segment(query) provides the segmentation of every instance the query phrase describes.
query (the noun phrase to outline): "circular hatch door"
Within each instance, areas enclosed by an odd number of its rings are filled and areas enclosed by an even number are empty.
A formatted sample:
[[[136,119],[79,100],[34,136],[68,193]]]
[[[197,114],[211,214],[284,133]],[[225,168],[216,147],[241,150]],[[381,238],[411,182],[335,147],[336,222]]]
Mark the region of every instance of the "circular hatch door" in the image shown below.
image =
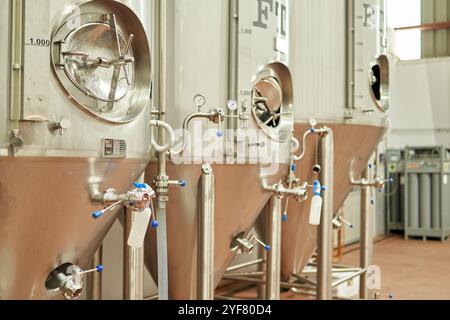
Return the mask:
[[[143,111],[148,104],[150,98],[151,78],[151,62],[149,45],[144,28],[138,16],[128,7],[120,2],[93,0],[85,3],[73,9],[62,19],[52,37],[52,61],[56,74],[62,85],[72,99],[85,110],[96,117],[109,122],[118,123],[123,123],[132,121]]]

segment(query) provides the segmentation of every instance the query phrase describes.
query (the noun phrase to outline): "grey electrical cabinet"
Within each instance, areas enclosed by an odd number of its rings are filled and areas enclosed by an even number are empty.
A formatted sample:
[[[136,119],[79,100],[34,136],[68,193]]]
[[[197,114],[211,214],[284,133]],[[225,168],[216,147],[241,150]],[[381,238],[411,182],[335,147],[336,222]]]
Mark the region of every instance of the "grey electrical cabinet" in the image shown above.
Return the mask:
[[[389,180],[393,182],[386,185],[386,200],[385,204],[387,227],[389,233],[404,231],[405,214],[404,201],[405,188],[404,169],[404,150],[396,149],[391,149],[386,151],[386,170]]]
[[[442,146],[437,147],[409,147],[405,148],[404,173],[405,190],[403,203],[405,215],[404,218],[405,238],[416,237],[421,237],[425,240],[429,238],[437,238],[443,241],[447,240],[450,235],[450,187],[449,183],[450,173],[450,150]]]

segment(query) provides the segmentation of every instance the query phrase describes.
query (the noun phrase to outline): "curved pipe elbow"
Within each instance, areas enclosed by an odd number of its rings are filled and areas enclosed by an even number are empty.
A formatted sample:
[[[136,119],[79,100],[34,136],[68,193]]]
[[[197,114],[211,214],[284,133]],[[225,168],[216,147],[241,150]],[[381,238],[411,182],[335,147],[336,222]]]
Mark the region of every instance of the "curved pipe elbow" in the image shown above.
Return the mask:
[[[171,126],[167,123],[162,121],[156,120],[152,120],[151,122],[150,120],[151,132],[152,132],[151,137],[151,147],[157,151],[158,153],[162,153],[167,152],[172,148],[175,143],[175,135],[174,131]],[[155,141],[153,133],[153,127],[160,127],[164,129],[168,135],[166,144],[161,146]]]

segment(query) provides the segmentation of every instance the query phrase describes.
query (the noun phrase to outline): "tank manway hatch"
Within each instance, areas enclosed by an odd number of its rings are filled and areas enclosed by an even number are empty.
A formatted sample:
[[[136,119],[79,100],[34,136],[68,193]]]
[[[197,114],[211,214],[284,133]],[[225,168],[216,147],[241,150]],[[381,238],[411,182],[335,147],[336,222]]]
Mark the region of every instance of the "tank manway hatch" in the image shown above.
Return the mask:
[[[385,112],[389,110],[390,106],[389,101],[390,97],[389,84],[389,60],[387,56],[382,54],[372,63],[370,71],[370,79],[371,95],[374,102],[380,111]]]
[[[149,44],[144,28],[139,18],[130,8],[116,1],[97,1],[93,0],[73,8],[65,14],[53,33],[51,44],[52,62],[57,76],[70,98],[74,100],[85,110],[96,117],[109,122],[118,123],[130,122],[141,113],[149,101],[151,82],[150,70],[151,64]]]
[[[293,129],[294,118],[293,117],[293,88],[291,75],[289,70],[283,63],[273,63],[266,66],[258,75],[254,83],[252,94],[252,112],[255,119],[260,128],[272,139],[280,142],[284,142],[290,139]]]

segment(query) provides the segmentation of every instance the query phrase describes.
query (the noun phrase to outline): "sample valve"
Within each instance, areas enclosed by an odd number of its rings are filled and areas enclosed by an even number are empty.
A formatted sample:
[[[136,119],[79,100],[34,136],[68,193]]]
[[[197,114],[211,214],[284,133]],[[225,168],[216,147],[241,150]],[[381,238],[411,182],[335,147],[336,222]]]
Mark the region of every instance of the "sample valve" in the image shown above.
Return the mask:
[[[84,276],[90,273],[98,272],[99,273],[103,272],[104,268],[102,265],[97,265],[94,269],[86,270],[81,269],[80,266],[72,265],[68,267],[66,272],[57,269],[52,272],[52,276],[56,278],[58,282],[58,287],[65,299],[69,300],[73,300],[79,298],[83,290],[83,280]]]
[[[269,251],[271,250],[271,246],[258,239],[256,235],[251,235],[250,237],[246,237],[244,233],[240,233],[240,234],[236,236],[232,242],[231,247],[231,251],[236,252],[243,254],[251,254],[257,245],[261,246],[265,251]]]
[[[335,229],[341,229],[343,224],[347,225],[351,230],[352,228],[353,230],[354,226],[352,223],[340,216],[338,217],[336,217],[332,222]]]
[[[92,213],[92,217],[95,219],[99,219],[106,213],[112,210],[118,206],[122,205],[130,209],[134,213],[138,213],[133,222],[129,238],[128,239],[128,245],[135,248],[139,248],[143,246],[145,236],[149,223],[152,228],[157,228],[159,224],[155,217],[155,211],[153,205],[153,200],[156,196],[155,191],[147,184],[134,183],[134,189],[125,194],[117,194],[116,190],[112,189],[107,190],[104,194],[99,194],[94,197],[94,201],[105,204],[107,206],[103,209]],[[181,185],[184,182],[180,182]]]
[[[11,131],[10,141],[10,145],[13,156],[16,156],[18,149],[24,145],[24,141],[21,135],[19,130],[14,129],[14,130]]]
[[[374,205],[375,203],[373,192],[373,189],[380,190],[380,191],[386,187],[386,183],[393,183],[395,179],[389,178],[391,179],[386,179],[382,177],[378,176],[374,176],[372,173],[373,165],[369,163],[368,169],[369,167],[369,176],[373,178],[366,180],[368,179],[355,180],[352,176],[351,179],[351,184],[358,187],[365,188],[370,188],[371,196],[371,204]]]

